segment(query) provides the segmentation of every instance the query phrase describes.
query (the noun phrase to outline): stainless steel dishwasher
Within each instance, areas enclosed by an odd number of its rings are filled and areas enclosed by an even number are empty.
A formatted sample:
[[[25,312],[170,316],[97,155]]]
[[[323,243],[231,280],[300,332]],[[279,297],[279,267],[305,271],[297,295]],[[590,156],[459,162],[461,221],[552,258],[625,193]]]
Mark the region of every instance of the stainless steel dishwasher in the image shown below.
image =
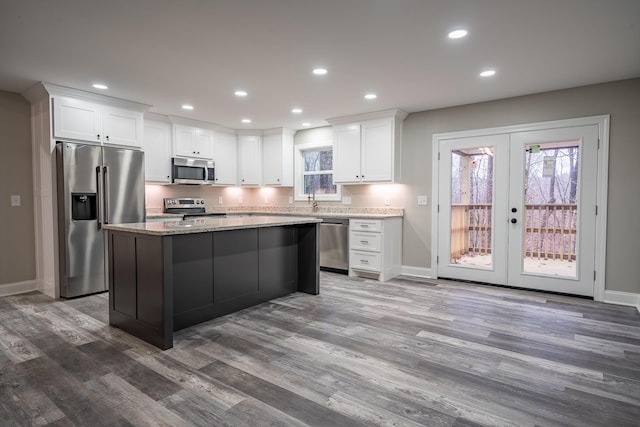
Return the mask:
[[[320,225],[320,269],[325,270],[332,271],[346,274],[348,272],[349,260],[349,248],[348,244],[349,226],[349,219],[320,217],[323,221]]]

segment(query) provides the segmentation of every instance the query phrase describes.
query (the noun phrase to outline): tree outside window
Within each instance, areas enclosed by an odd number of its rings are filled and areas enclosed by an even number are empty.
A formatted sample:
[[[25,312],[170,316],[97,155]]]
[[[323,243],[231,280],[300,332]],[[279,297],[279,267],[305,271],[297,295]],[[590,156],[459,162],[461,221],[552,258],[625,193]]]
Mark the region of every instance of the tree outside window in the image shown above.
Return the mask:
[[[303,194],[308,195],[314,194],[318,195],[323,194],[337,194],[337,187],[333,182],[333,152],[332,148],[326,148],[322,149],[318,149],[301,151],[304,162],[303,181],[304,190]]]

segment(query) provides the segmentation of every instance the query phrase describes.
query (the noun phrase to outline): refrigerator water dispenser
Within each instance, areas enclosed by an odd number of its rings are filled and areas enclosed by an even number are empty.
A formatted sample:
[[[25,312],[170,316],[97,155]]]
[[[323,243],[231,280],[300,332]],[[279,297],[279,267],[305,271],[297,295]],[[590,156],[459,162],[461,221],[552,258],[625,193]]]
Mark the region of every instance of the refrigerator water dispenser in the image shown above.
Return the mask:
[[[97,220],[96,193],[72,193],[71,204],[72,202],[72,221]]]

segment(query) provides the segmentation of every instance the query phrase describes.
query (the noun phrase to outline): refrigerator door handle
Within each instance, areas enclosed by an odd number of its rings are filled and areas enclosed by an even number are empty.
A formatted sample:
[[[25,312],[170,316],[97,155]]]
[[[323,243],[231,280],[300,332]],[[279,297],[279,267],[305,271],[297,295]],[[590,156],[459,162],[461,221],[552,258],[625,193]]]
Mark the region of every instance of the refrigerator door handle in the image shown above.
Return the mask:
[[[103,189],[104,197],[103,204],[104,224],[109,224],[109,194],[110,194],[108,174],[108,166],[103,166]]]
[[[98,205],[97,208],[97,227],[99,231],[102,226],[102,211],[103,211],[101,182],[100,177],[100,171],[101,167],[96,165],[96,178],[97,200]]]

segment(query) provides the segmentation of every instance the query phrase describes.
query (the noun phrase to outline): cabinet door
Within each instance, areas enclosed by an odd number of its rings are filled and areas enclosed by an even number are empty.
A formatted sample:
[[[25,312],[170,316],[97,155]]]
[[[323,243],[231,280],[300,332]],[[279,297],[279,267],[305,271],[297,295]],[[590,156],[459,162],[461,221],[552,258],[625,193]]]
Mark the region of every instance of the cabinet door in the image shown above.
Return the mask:
[[[171,126],[167,123],[151,121],[145,121],[144,126],[144,141],[143,148],[145,155],[145,181],[160,182],[170,182],[171,168]]]
[[[215,183],[219,185],[237,185],[237,143],[235,135],[221,132],[216,132],[214,137],[213,152],[213,159],[215,163]]]
[[[262,142],[260,136],[252,135],[239,135],[238,140],[239,185],[260,185],[262,170],[262,157],[261,150]]]
[[[393,141],[393,119],[384,119],[362,123],[361,128],[361,177],[363,182],[380,182],[393,180],[393,164],[394,160]]]
[[[119,145],[139,148],[143,145],[143,114],[139,112],[109,107],[104,107],[103,112],[103,127],[104,137],[102,143],[107,144]]]
[[[197,128],[195,132],[195,137],[193,149],[195,157],[210,159],[212,158],[213,132],[209,130]]]
[[[273,134],[263,136],[263,185],[282,185],[282,134]]]
[[[334,127],[334,183],[352,183],[361,181],[360,162],[361,149],[360,148],[360,125],[344,125]]]
[[[179,125],[174,125],[174,152],[176,156],[193,157],[194,153],[193,147],[195,143],[195,129],[194,127]]]
[[[55,137],[95,142],[101,142],[104,137],[102,133],[102,112],[99,105],[70,98],[61,97],[57,97],[53,99],[54,113],[54,127],[53,132]]]

